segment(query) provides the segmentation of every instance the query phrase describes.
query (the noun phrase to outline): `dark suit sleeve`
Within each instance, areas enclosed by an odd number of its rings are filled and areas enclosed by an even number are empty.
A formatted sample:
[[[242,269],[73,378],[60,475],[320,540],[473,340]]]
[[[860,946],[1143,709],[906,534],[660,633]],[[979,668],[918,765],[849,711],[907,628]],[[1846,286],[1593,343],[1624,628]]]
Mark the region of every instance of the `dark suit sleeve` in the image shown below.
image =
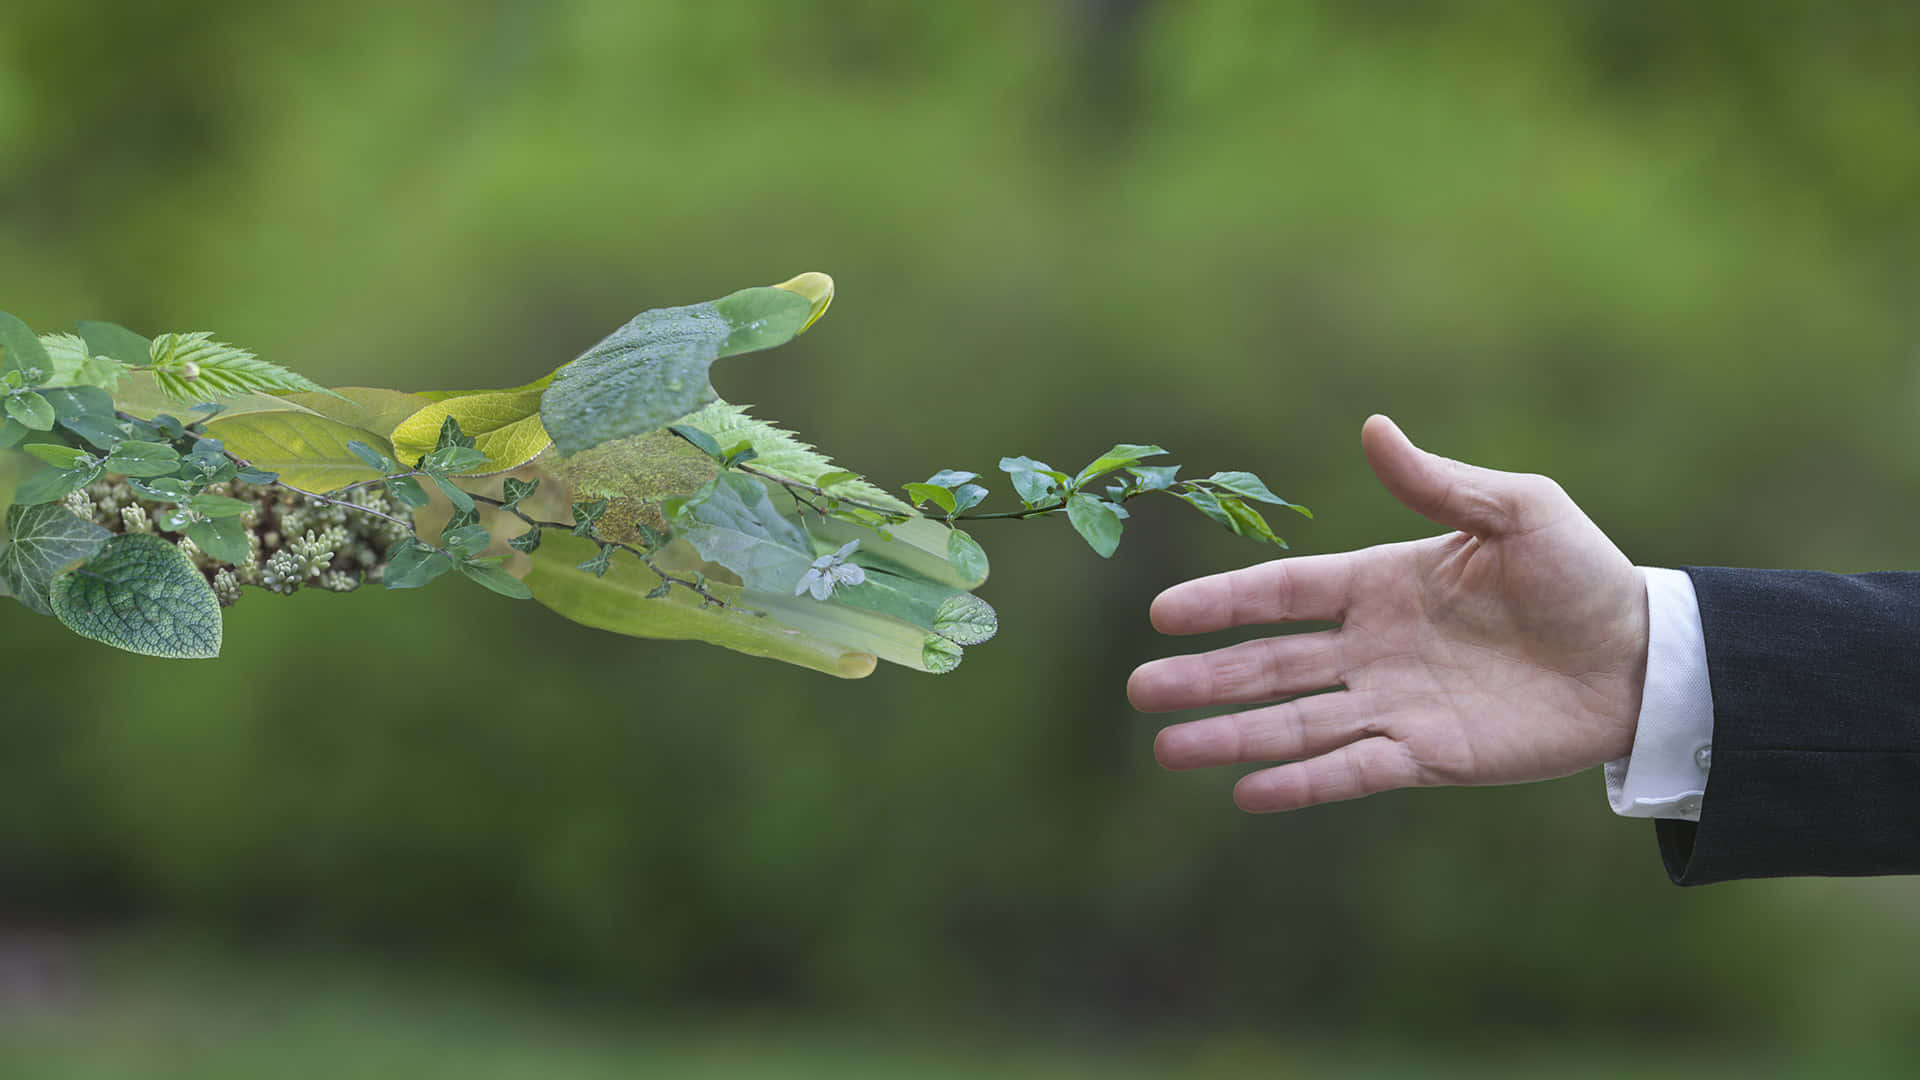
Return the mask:
[[[1712,755],[1699,823],[1659,819],[1655,829],[1671,879],[1682,885],[1785,875],[1863,875],[1920,873],[1920,574],[1882,573],[1847,576],[1806,571],[1765,571],[1688,567],[1700,606],[1714,710]]]

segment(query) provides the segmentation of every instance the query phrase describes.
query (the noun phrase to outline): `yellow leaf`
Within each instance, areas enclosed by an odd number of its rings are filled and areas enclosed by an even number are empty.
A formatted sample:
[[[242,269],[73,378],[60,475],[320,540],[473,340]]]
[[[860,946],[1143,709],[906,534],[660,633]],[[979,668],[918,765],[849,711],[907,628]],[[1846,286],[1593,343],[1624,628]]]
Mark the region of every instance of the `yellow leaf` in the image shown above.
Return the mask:
[[[227,451],[262,469],[279,474],[282,483],[301,490],[323,493],[380,476],[346,447],[349,441],[360,441],[389,456],[393,449],[385,438],[373,432],[302,411],[252,413],[234,417],[217,417],[206,425],[207,436],[224,441]]]
[[[489,464],[474,475],[504,471],[524,465],[552,444],[538,415],[543,392],[540,388],[469,394],[427,404],[393,428],[392,439],[397,458],[410,465],[436,448],[441,427],[449,416],[457,420],[463,432],[475,440],[475,448],[488,456]]]
[[[810,316],[799,332],[803,333],[824,315],[833,298],[834,284],[831,276],[818,272],[807,272],[772,287],[799,295],[811,301],[813,306]]]

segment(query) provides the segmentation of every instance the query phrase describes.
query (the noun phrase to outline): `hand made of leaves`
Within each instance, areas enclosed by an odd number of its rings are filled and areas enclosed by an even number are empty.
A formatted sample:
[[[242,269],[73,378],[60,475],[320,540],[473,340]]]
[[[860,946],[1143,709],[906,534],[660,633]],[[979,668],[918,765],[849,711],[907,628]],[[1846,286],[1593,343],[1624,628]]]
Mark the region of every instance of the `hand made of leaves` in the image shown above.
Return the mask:
[[[878,660],[944,673],[999,629],[994,609],[973,593],[988,575],[986,552],[960,522],[1062,515],[1100,556],[1113,555],[1136,497],[1171,494],[1235,533],[1285,547],[1252,503],[1296,509],[1249,472],[1182,480],[1159,446],[1121,443],[1072,474],[1020,455],[999,461],[1019,509],[980,510],[991,491],[977,473],[944,468],[895,497],[786,432],[717,398],[708,371],[717,359],[778,346],[808,329],[832,303],[832,279],[813,273],[699,304],[644,312],[549,375],[514,389],[411,393],[369,386],[326,389],[203,332],[145,337],[110,323],[82,322],[78,334],[40,335],[0,312],[0,445],[41,464],[0,497],[12,541],[0,551],[0,584],[25,605],[94,640],[151,656],[205,657],[219,652],[220,610],[247,583],[287,591],[304,583],[343,590],[371,577],[391,588],[415,588],[454,572],[507,597],[531,597],[577,622],[634,636],[699,640],[852,678],[872,672]]]

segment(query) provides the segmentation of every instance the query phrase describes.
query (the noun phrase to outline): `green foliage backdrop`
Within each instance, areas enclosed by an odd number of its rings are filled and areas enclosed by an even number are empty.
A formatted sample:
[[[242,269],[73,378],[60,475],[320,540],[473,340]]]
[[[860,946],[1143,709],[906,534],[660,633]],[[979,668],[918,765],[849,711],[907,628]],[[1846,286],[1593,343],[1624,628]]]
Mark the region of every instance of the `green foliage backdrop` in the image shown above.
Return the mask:
[[[1394,4],[1151,3],[253,4],[25,0],[0,19],[0,305],[50,327],[104,314],[133,327],[207,326],[325,384],[510,386],[575,354],[637,310],[722,294],[773,269],[831,268],[840,288],[833,318],[720,389],[896,485],[1012,448],[1045,460],[1087,460],[1118,435],[1154,438],[1189,460],[1245,463],[1319,515],[1287,530],[1296,552],[1332,551],[1429,532],[1374,485],[1357,450],[1360,420],[1383,410],[1440,453],[1555,476],[1640,563],[1920,567],[1920,388],[1913,295],[1920,225],[1920,78],[1910,59],[1919,21],[1905,5],[1458,5],[1445,17]],[[1110,563],[1061,528],[988,533],[1002,637],[943,681],[891,668],[854,684],[694,645],[612,638],[475,590],[254,599],[229,614],[224,660],[196,671],[101,650],[0,605],[0,910],[34,921],[155,918],[251,937],[350,943],[463,970],[501,970],[646,1003],[750,1004],[878,1021],[989,1020],[1027,1031],[1154,1027],[1479,1036],[1506,1029],[1908,1047],[1920,1029],[1910,882],[1770,882],[1681,892],[1664,881],[1648,827],[1611,818],[1594,774],[1527,790],[1416,792],[1263,820],[1231,810],[1228,776],[1164,775],[1122,693],[1128,669],[1171,648],[1146,628],[1146,602],[1166,583],[1258,557],[1171,514],[1136,521]]]

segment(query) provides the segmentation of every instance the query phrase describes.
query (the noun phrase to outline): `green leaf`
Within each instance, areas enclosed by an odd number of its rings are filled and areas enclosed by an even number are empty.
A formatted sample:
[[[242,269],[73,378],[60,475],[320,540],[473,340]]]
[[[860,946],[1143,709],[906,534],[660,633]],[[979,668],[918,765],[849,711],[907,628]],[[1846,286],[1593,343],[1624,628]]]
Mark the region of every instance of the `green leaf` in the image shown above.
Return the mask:
[[[428,505],[429,498],[423,487],[415,477],[402,475],[389,477],[383,482],[383,486],[394,499],[410,508],[417,509]]]
[[[152,342],[147,338],[116,324],[98,321],[82,321],[77,326],[78,332],[92,354],[107,357],[129,366],[148,365],[151,361]]]
[[[574,536],[590,538],[594,536],[594,527],[604,515],[608,507],[608,500],[601,499],[588,502],[575,502],[571,507],[574,523],[571,531]]]
[[[1093,549],[1104,558],[1111,557],[1120,542],[1122,530],[1122,521],[1111,506],[1094,496],[1085,494],[1075,494],[1067,500],[1067,514],[1072,525]]]
[[[960,645],[937,633],[930,633],[924,639],[922,647],[922,662],[927,671],[934,674],[944,674],[952,671],[960,665],[964,651]]]
[[[503,510],[511,511],[517,508],[522,499],[529,497],[538,489],[540,483],[538,479],[527,481],[512,477],[508,477],[503,480]]]
[[[1007,472],[1017,493],[1028,507],[1057,498],[1059,490],[1059,484],[1049,466],[1026,457],[1003,457],[998,465],[1001,470]]]
[[[717,462],[724,461],[724,455],[719,443],[712,435],[696,426],[688,424],[675,424],[668,427],[669,431],[685,439],[695,447]]]
[[[84,450],[60,444],[46,443],[32,443],[19,447],[23,451],[47,463],[63,469],[72,467],[84,459],[93,457]]]
[[[48,376],[40,382],[42,386],[63,387],[114,388],[126,370],[122,364],[110,358],[93,356],[86,342],[76,335],[65,333],[41,334],[41,342],[49,357],[50,369]]]
[[[948,469],[943,469],[927,479],[926,484],[950,488],[956,488],[961,485],[977,479],[979,473]]]
[[[13,596],[29,609],[44,615],[53,613],[48,598],[56,578],[98,553],[113,534],[108,530],[74,515],[62,506],[43,504],[30,506],[14,505],[6,513],[6,523],[11,542],[0,550],[0,576]]]
[[[167,476],[179,470],[180,456],[170,445],[139,440],[125,440],[120,443],[104,461],[104,470],[132,477],[149,478]]]
[[[222,628],[219,604],[205,577],[176,546],[148,533],[113,537],[97,557],[55,581],[51,594],[52,614],[81,636],[138,654],[171,658],[213,658],[220,653]]]
[[[975,645],[989,640],[998,632],[997,614],[986,601],[970,593],[960,592],[944,600],[936,612],[933,627],[934,632],[960,645]]]
[[[39,393],[32,391],[13,392],[5,397],[4,409],[9,417],[28,428],[39,431],[50,431],[55,424],[56,414],[51,404]]]
[[[81,416],[72,418],[62,418],[58,424],[77,435],[99,450],[110,451],[128,436],[124,427],[120,422],[92,416]]]
[[[578,564],[576,568],[591,573],[596,577],[604,577],[610,565],[610,559],[613,549],[610,545],[601,545],[593,557]]]
[[[281,366],[260,360],[251,351],[212,340],[211,332],[157,335],[148,352],[159,387],[176,402],[193,403],[269,391],[322,391],[318,384]]]
[[[209,556],[237,567],[252,562],[253,554],[246,528],[237,517],[226,516],[207,520],[191,522],[184,529],[185,535]],[[195,498],[216,498],[202,495]]]
[[[448,531],[442,538],[442,544],[453,555],[462,559],[469,559],[480,554],[491,542],[491,536],[487,529],[477,523]]]
[[[551,444],[539,415],[544,390],[543,389],[478,393],[451,397],[429,404],[401,422],[392,430],[391,439],[396,453],[404,460],[417,460],[440,447],[439,435],[446,421],[453,420],[472,442],[468,443],[482,455],[471,468],[494,472],[514,469],[534,459]],[[464,475],[466,469],[451,470]]]
[[[193,497],[192,487],[184,481],[173,477],[163,477],[150,480],[134,479],[129,481],[132,487],[146,497],[157,501],[183,503]]]
[[[224,496],[203,493],[190,496],[187,506],[210,518],[231,518],[240,516],[255,508],[254,504],[247,501]]]
[[[14,502],[22,506],[37,505],[61,499],[71,492],[93,482],[101,472],[100,463],[88,458],[70,468],[63,469],[51,466],[29,476],[21,482],[15,493]]]
[[[672,587],[671,583],[663,580],[645,593],[644,599],[651,600],[663,598],[669,595]]]
[[[30,433],[30,429],[9,418],[0,421],[0,449],[6,449],[15,446]]]
[[[114,398],[102,389],[92,386],[70,386],[43,389],[39,392],[53,408],[57,419],[64,421],[87,417],[108,421],[117,421]]]
[[[367,465],[347,445],[358,440],[385,454],[391,449],[384,439],[372,432],[307,412],[284,411],[218,417],[207,425],[208,433],[224,441],[228,451],[259,469],[277,473],[282,484],[296,489],[320,493],[334,491],[360,481],[379,478],[383,474]]]
[[[963,512],[977,505],[987,497],[989,491],[979,484],[965,483],[954,491],[955,512]]]
[[[1258,476],[1250,472],[1240,471],[1217,472],[1200,482],[1210,484],[1237,496],[1271,504],[1285,506],[1294,505],[1272,493]]]
[[[454,445],[438,448],[421,459],[420,468],[424,471],[443,476],[470,475],[487,470],[487,459],[484,453],[475,448]]]
[[[370,468],[385,474],[400,473],[406,471],[392,458],[360,440],[350,440],[345,444],[347,449]]]
[[[689,416],[674,428],[703,432],[715,440],[716,450],[709,456],[720,457],[716,447],[747,441],[757,453],[753,464],[758,471],[780,479],[821,488],[837,496],[904,513],[911,510],[907,503],[851,473],[834,466],[830,459],[792,433],[746,413],[741,407],[718,401]]]
[[[1139,466],[1131,467],[1127,470],[1138,479],[1140,491],[1156,491],[1168,489],[1174,482],[1180,465],[1165,465],[1163,466]]]
[[[443,475],[430,474],[430,477],[446,496],[457,510],[463,513],[472,513],[475,509],[475,503],[471,495]]]
[[[0,371],[23,371],[36,368],[47,374],[52,365],[38,336],[23,322],[16,317],[0,311]]]
[[[1266,541],[1284,549],[1288,545],[1277,536],[1259,513],[1238,497],[1219,497],[1219,504],[1228,517],[1228,527],[1238,535],[1251,539]]]
[[[530,554],[538,549],[541,543],[543,529],[538,526],[531,526],[525,533],[508,539],[508,545],[513,549],[523,553]]]
[[[404,540],[389,555],[387,564],[382,573],[382,581],[387,589],[404,589],[421,587],[453,569],[453,562],[445,553],[414,540]]]
[[[1215,495],[1203,489],[1195,488],[1172,492],[1175,496],[1187,502],[1213,521],[1231,530],[1235,528],[1232,520]]]
[[[531,599],[533,594],[526,584],[506,571],[496,566],[483,565],[470,562],[457,563],[459,571],[470,579],[499,594],[514,599]]]
[[[904,486],[910,501],[916,504],[921,504],[931,501],[949,515],[956,511],[955,493],[947,488],[930,483],[911,483]]]
[[[799,293],[772,287],[743,290],[712,302],[644,312],[558,371],[541,404],[541,419],[563,455],[570,455],[621,437],[640,434],[667,426],[717,398],[709,379],[709,366],[719,358],[779,346],[805,329],[815,315],[816,302]]]
[[[952,565],[966,580],[983,581],[988,574],[988,562],[984,549],[968,534],[957,529],[952,531],[947,540],[947,558]]]
[[[1094,478],[1117,469],[1135,465],[1144,458],[1162,455],[1169,452],[1158,446],[1141,444],[1118,444],[1085,467],[1073,480],[1073,487],[1078,488]]]

